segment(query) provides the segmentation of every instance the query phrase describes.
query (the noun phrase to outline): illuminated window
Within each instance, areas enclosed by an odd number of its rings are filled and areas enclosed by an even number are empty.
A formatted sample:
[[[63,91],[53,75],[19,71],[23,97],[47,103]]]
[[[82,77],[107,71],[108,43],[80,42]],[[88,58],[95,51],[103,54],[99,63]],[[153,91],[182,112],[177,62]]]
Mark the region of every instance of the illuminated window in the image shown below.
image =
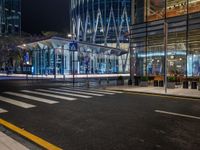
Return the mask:
[[[169,17],[171,17],[183,15],[187,13],[187,0],[167,0],[167,7],[166,5],[167,9],[166,16]]]
[[[189,0],[189,11],[188,9],[189,13],[200,12],[200,0]]]

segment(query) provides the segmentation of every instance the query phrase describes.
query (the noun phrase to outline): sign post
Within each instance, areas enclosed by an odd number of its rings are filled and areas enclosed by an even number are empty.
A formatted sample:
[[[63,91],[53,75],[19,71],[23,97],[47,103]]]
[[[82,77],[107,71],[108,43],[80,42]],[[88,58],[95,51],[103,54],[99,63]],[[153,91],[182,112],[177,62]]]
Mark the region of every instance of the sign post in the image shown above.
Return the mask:
[[[75,66],[74,61],[75,63],[75,58],[74,53],[78,50],[78,46],[77,42],[74,41],[69,44],[69,49],[72,53],[72,68],[73,82],[73,88],[75,84]]]

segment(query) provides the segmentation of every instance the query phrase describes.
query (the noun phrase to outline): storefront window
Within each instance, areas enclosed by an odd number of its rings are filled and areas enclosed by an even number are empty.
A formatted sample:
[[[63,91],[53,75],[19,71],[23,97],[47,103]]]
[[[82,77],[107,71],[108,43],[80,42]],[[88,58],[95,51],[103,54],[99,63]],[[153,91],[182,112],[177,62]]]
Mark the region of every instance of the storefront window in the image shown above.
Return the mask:
[[[200,13],[191,13],[193,14],[189,14],[189,21],[188,34],[188,50],[187,62],[188,73],[187,71],[188,76],[196,77],[200,76]]]
[[[179,75],[180,76],[185,76],[186,74],[186,61],[187,63],[186,56],[187,52],[186,35],[187,27],[186,16],[178,16],[180,17],[170,18],[167,20],[168,24],[168,37],[167,54],[167,59],[168,75],[173,76]]]
[[[147,27],[148,32],[147,45],[147,70],[148,76],[154,76],[163,75],[164,71],[164,65],[163,61],[164,51],[164,42],[163,25],[164,21],[162,20],[158,20],[160,21],[156,21],[148,23],[148,29]]]

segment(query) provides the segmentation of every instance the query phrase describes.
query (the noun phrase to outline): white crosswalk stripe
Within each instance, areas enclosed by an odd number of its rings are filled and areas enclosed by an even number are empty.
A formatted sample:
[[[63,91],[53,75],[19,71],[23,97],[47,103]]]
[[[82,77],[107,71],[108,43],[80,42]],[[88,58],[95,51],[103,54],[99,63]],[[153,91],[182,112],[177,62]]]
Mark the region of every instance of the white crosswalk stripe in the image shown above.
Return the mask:
[[[57,101],[50,100],[43,98],[41,98],[37,97],[24,94],[20,93],[10,92],[5,92],[5,94],[6,94],[19,97],[25,98],[31,100],[45,103],[50,104],[60,103]]]
[[[105,96],[102,94],[97,94],[88,92],[90,91],[86,92],[77,91],[65,89],[59,89],[51,88],[49,89],[58,91],[67,92],[74,93],[87,95],[94,96]]]
[[[115,93],[108,92],[98,91],[86,89],[76,88],[74,89],[73,90],[79,91],[86,92],[95,93],[109,95],[114,95]],[[68,88],[62,87],[62,89],[72,90],[71,88]]]
[[[22,90],[21,92],[33,94],[45,96],[50,97],[56,98],[64,100],[70,100],[68,101],[78,100],[75,98],[69,97],[57,95],[48,93],[40,92],[36,91]]]
[[[15,100],[10,98],[5,98],[7,97],[0,96],[0,101],[2,101],[13,105],[28,109],[28,108],[32,108],[37,106],[33,105],[23,102]]]
[[[88,88],[90,89],[86,89],[89,90],[103,92],[114,93],[118,94],[122,94],[124,92],[112,90],[102,89],[98,88],[94,89],[92,88]],[[82,88],[77,88],[80,89],[84,89]]]
[[[69,96],[79,97],[84,98],[93,98],[90,96],[83,95],[72,93],[67,93],[63,91],[61,92],[49,90],[37,89],[37,91],[44,92],[46,92],[54,94],[59,94]]]
[[[9,112],[7,110],[0,108],[0,113],[4,113]]]

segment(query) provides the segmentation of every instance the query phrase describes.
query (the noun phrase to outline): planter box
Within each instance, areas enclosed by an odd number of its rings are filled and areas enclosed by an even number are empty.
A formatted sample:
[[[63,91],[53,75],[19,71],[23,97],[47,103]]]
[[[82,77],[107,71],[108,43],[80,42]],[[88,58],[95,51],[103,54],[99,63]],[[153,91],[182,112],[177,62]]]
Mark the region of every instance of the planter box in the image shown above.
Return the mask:
[[[158,87],[159,83],[158,84],[158,80],[154,80],[154,86],[157,87]]]
[[[147,87],[148,85],[148,81],[141,81],[140,84],[141,87]]]
[[[164,82],[165,81],[161,80],[159,82],[159,87],[164,87]]]
[[[139,86],[139,79],[135,78],[134,86],[135,84],[135,86]]]
[[[175,87],[175,82],[168,82],[167,84],[167,88],[172,89],[176,88]]]
[[[188,81],[183,81],[183,87],[184,89],[188,89],[189,86]]]
[[[196,81],[192,81],[191,84],[191,89],[197,89],[197,82]]]
[[[124,80],[117,80],[117,85],[124,85]]]
[[[128,85],[132,85],[132,80],[130,78],[128,81]]]

